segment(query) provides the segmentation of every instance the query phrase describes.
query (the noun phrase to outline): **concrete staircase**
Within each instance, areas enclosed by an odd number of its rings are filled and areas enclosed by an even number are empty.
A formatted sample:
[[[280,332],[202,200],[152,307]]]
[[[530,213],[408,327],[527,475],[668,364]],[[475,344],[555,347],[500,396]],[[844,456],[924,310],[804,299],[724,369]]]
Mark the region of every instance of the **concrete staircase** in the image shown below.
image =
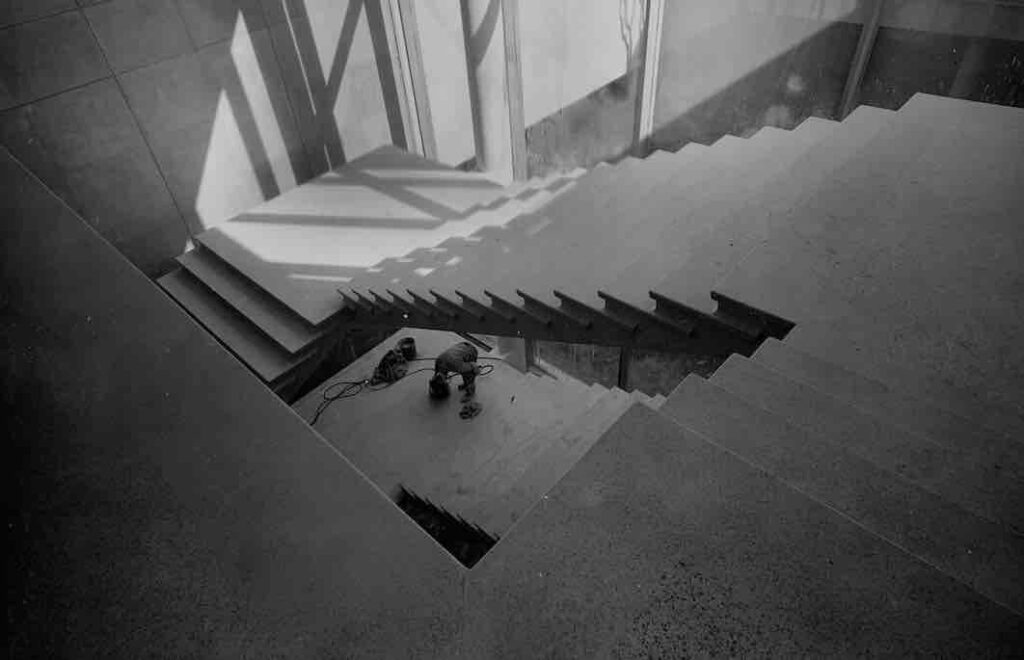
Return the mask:
[[[918,94],[896,114],[860,108],[847,121],[814,137],[797,130],[811,144],[780,171],[748,184],[735,201],[707,199],[717,223],[701,235],[668,222],[647,245],[678,265],[653,291],[698,308],[707,289],[796,324],[784,339],[769,337],[747,356],[734,354],[708,379],[690,374],[657,410],[630,404],[581,454],[561,477],[537,478],[542,496],[478,565],[472,583],[488,595],[468,626],[505,619],[518,607],[528,613],[474,638],[471,653],[485,655],[509,646],[526,655],[542,653],[571,635],[610,655],[690,655],[865,656],[1012,656],[1024,633],[1024,391],[1019,369],[1020,281],[1019,249],[1024,112]],[[656,272],[658,255],[613,271],[616,283]],[[560,432],[591,421],[584,414]]]
[[[374,463],[368,432],[341,450],[378,483],[420,464],[411,489],[502,539],[473,569],[467,590],[486,593],[467,614],[466,653],[487,658],[508,647],[529,658],[578,638],[594,653],[634,642],[642,623],[604,616],[640,616],[682,647],[647,641],[666,655],[747,654],[770,648],[776,655],[1000,655],[1024,630],[1024,393],[1017,325],[1020,309],[1019,218],[1024,119],[1020,111],[918,95],[897,113],[861,107],[842,123],[810,119],[791,132],[765,129],[748,139],[731,138],[596,168],[569,183],[540,184],[540,192],[463,190],[449,204],[457,216],[412,232],[405,217],[388,256],[357,235],[346,267],[299,270],[246,244],[249,229],[216,229],[163,285],[228,345],[247,342],[284,351],[276,362],[233,348],[263,379],[292,372],[316,342],[347,324],[513,335],[573,342],[733,354],[709,380],[689,375],[666,400],[527,374],[510,375],[530,422],[487,428],[504,434],[491,443],[394,447],[393,464]],[[385,158],[412,180],[408,156],[387,150],[361,166],[373,176]],[[428,414],[414,411],[410,423],[426,430]],[[216,300],[231,300],[230,315],[216,315]],[[226,287],[217,273],[243,278]]]
[[[501,188],[477,174],[453,170],[386,146],[196,236],[197,247],[179,258],[181,268],[160,280],[167,291],[267,384],[283,395],[302,383],[349,327],[411,327],[667,350],[684,346],[710,354],[750,353],[764,336],[783,336],[791,324],[717,294],[713,306],[706,294],[719,271],[766,228],[748,225],[741,204],[788,168],[807,160],[814,148],[831,149],[835,141],[866,133],[890,113],[864,108],[843,124],[811,118],[791,132],[767,128],[748,139],[726,136],[712,146],[690,144],[677,153],[655,152],[645,159],[630,158],[586,172],[581,170]]]
[[[287,399],[337,344],[346,326],[337,314],[318,316],[302,315],[303,304],[341,307],[335,289],[344,279],[343,272],[361,272],[407,261],[403,255],[417,245],[431,246],[450,236],[466,235],[484,226],[500,224],[540,206],[566,191],[584,171],[578,170],[502,188],[475,174],[448,169],[386,146],[322,176],[196,237],[196,247],[178,258],[181,267],[159,280],[162,287],[266,384]]]
[[[751,360],[735,356],[709,380],[690,375],[672,394],[660,412],[686,429],[774,477],[815,502],[1018,614],[1024,614],[1024,528],[1021,524],[1021,499],[1024,495],[1024,444],[999,433],[981,433],[976,423],[937,409],[932,404],[866,376],[813,357],[781,342],[768,341]],[[950,426],[937,424],[933,411]],[[972,429],[962,436],[956,429]]]

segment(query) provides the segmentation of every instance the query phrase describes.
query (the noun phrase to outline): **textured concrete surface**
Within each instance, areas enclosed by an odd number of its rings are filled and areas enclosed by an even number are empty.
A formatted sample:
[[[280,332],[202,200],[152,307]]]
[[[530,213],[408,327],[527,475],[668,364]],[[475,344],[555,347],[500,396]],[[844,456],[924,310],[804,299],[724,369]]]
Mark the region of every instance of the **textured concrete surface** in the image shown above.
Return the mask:
[[[542,193],[523,200],[506,198],[505,190],[480,176],[437,165],[390,147],[382,147],[221,225],[197,237],[199,241],[256,282],[311,323],[320,324],[337,312],[344,304],[337,290],[342,287],[373,288],[382,294],[386,288],[395,288],[394,275],[382,280],[370,269],[386,258],[400,258],[413,249],[431,247],[451,237],[466,236],[483,227],[499,226],[547,201],[552,193]]]
[[[1019,207],[1024,203],[1019,183],[1024,177],[1024,111],[918,94],[866,148],[784,215],[785,232],[777,232],[762,248],[752,253],[718,288],[725,294],[796,321],[792,345],[884,380],[888,364],[916,374],[920,393],[940,406],[955,404],[940,391],[944,383],[958,384],[976,410],[990,402],[1024,400],[1024,383],[1018,366],[1024,362],[1018,338],[1022,329]]]
[[[711,378],[712,382],[812,433],[816,437],[841,443],[854,453],[977,514],[1024,532],[1024,484],[1017,475],[994,464],[966,460],[963,454],[887,424],[807,385],[790,379],[775,371],[734,354]]]
[[[180,256],[177,261],[193,275],[231,307],[260,329],[282,348],[292,353],[299,352],[323,335],[243,275],[201,246]]]
[[[171,257],[184,246],[187,239],[186,228],[126,104],[113,80],[107,79],[52,97],[0,113],[0,141],[54,190],[91,225],[145,273],[152,276],[162,274],[173,263]]]
[[[206,328],[266,382],[271,383],[284,375],[303,361],[303,355],[291,355],[222,301],[219,297],[185,269],[178,269],[160,278],[157,283],[170,295],[193,317]]]
[[[189,35],[174,0],[112,0],[86,8],[83,12],[91,25],[111,67],[117,72],[122,72],[190,52],[193,48]]]
[[[538,506],[472,570],[467,587],[466,653],[471,657],[678,657],[711,655],[788,657],[807,656],[1012,656],[1018,652],[1024,620],[722,450],[639,405],[632,408]]]
[[[469,422],[458,418],[461,378],[454,378],[451,398],[438,402],[428,398],[427,385],[435,356],[462,338],[452,333],[410,329],[400,331],[293,405],[300,416],[310,421],[327,388],[337,392],[334,382],[359,381],[370,377],[381,356],[403,337],[414,337],[419,357],[429,359],[411,364],[411,370],[426,369],[382,390],[364,392],[352,398],[335,401],[321,416],[314,428],[385,492],[391,492],[400,484],[460,515],[472,510],[492,511],[503,493],[480,482],[480,474],[488,474],[491,463],[507,464],[538,431],[552,427],[585,395],[553,380],[522,373],[500,361],[481,360],[480,364],[494,364],[494,372],[478,378],[476,400],[482,404],[483,412]],[[557,438],[542,436],[549,444]],[[487,529],[500,534],[505,529]]]
[[[1024,537],[982,518],[857,456],[838,438],[811,434],[699,377],[690,376],[673,393],[662,410],[668,416],[782,480],[799,491],[850,518],[862,526],[1024,617]]]
[[[684,251],[688,259],[654,288],[660,294],[685,302],[705,311],[713,312],[715,304],[708,294],[723,277],[771,232],[775,224],[782,221],[782,211],[808,194],[846,160],[856,154],[885,123],[893,113],[862,106],[837,126],[833,126],[812,145],[803,151],[783,169],[759,186],[748,190],[748,194],[737,197],[716,223],[708,223],[708,230],[675,249]],[[815,130],[807,131],[816,125],[820,126],[824,121],[812,118],[807,120],[791,134],[796,141],[815,134]]]
[[[0,27],[16,24],[44,17],[77,7],[75,0],[6,0],[0,7]]]
[[[921,435],[960,453],[964,460],[994,465],[1019,479],[1024,479],[1024,444],[1013,436],[987,430],[976,421],[962,417],[945,408],[939,408],[911,395],[851,370],[812,356],[775,339],[769,339],[759,347],[752,359],[791,378],[808,384],[869,414],[910,432]]]
[[[647,249],[627,268],[619,272],[613,283],[607,285],[607,290],[652,311],[655,303],[647,294],[682,264],[688,269],[677,277],[692,288],[715,279],[704,272],[708,262],[714,263],[711,244],[725,251],[738,241],[733,235],[753,239],[757,234],[755,215],[752,227],[737,228],[724,221],[735,217],[730,211],[768,182],[778,179],[806,149],[825,137],[835,124],[819,120],[806,122],[792,132],[767,127],[749,139],[750,145],[729,166],[727,174],[712,177],[660,210],[661,214],[671,218],[648,243],[658,249]],[[701,298],[707,299],[710,287],[704,287]]]
[[[110,75],[84,17],[79,12],[66,12],[47,18],[3,29],[0,35],[0,110],[25,103],[72,88]]]
[[[516,301],[515,288],[557,306],[553,291],[557,289],[586,303],[600,306],[597,289],[614,281],[617,274],[650,250],[659,229],[675,219],[674,210],[715,177],[728,177],[729,168],[757,147],[739,138],[728,137],[706,150],[688,149],[670,156],[668,161],[624,160],[606,169],[591,171],[576,187],[537,213],[535,226],[527,230],[488,235],[480,245],[468,246],[456,266],[431,273],[417,286],[447,292],[457,289],[483,297],[484,288]]]
[[[13,657],[395,657],[452,655],[443,649],[457,641],[463,600],[462,568],[354,469],[243,369],[140,274],[3,152],[0,163],[2,234],[9,252],[0,265],[6,292],[0,363],[4,397],[7,520],[8,653]]]

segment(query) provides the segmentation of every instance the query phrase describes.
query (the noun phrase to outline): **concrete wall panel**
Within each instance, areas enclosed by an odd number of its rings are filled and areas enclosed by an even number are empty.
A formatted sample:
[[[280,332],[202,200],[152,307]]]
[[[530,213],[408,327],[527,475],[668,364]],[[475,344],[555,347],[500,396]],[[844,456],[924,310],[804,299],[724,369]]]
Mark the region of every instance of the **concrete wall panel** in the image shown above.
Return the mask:
[[[392,143],[383,89],[394,82],[382,78],[374,47],[374,40],[387,44],[381,26],[370,25],[367,12],[360,2],[330,2],[323,0],[287,3],[285,7],[273,0],[265,0],[264,10],[268,18],[274,47],[306,150],[312,173],[322,173],[379,146]]]
[[[75,0],[4,0],[0,5],[0,27],[16,24],[44,17],[76,7]]]
[[[84,11],[114,71],[123,72],[188,52],[193,49],[187,32],[173,0],[114,0],[110,2],[93,6]]]
[[[238,21],[242,19],[248,31],[256,32],[266,27],[263,10],[259,0],[177,0],[180,12],[193,43],[199,48],[230,38],[234,35]]]
[[[148,275],[157,275],[167,271],[172,256],[182,249],[187,239],[185,227],[114,82],[108,79],[0,114],[0,140],[99,232]]]
[[[101,53],[83,17],[77,12],[67,12],[55,16],[0,30],[0,110],[19,105],[81,85],[109,75]]]
[[[266,30],[249,35],[240,34],[236,41],[218,43],[194,53],[139,69],[122,77],[124,87],[174,195],[193,231],[199,232],[276,195],[308,177],[304,155]],[[262,88],[265,94],[251,93]]]

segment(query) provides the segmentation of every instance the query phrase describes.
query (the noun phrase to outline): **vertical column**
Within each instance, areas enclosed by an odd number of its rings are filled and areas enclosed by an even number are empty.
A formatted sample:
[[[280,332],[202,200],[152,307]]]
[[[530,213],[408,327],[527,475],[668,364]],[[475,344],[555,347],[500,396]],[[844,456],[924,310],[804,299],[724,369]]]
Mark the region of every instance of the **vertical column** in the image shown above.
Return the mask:
[[[497,181],[507,184],[513,180],[513,162],[511,134],[511,118],[507,92],[503,13],[501,0],[461,0],[466,58],[477,162],[478,169]]]
[[[634,350],[632,346],[621,346],[620,351],[618,370],[617,387],[625,391],[630,391],[630,368]]]
[[[864,13],[864,21],[862,30],[849,72],[841,101],[837,119],[841,121],[847,117],[856,107],[858,93],[863,76],[866,70],[879,28],[882,13],[884,8],[885,0],[868,0],[862,6]]]

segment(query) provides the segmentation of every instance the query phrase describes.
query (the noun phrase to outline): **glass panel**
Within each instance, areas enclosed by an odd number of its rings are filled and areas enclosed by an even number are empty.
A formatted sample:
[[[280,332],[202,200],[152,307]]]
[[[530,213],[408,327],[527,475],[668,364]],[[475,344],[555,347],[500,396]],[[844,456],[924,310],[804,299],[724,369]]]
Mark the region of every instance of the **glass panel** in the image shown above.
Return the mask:
[[[598,383],[607,388],[616,387],[618,375],[619,349],[614,347],[542,341],[536,341],[536,356],[538,365],[543,368],[546,362],[571,376],[589,384]]]
[[[860,90],[860,102],[896,110],[918,92],[1020,107],[1024,106],[1024,13],[1023,2],[974,2],[958,0],[889,0],[882,16],[881,24]]]
[[[435,139],[438,152],[437,161],[454,166],[472,159],[475,152],[462,19],[459,0],[432,0],[428,2],[415,2],[415,13]]]
[[[529,173],[531,177],[593,165],[625,154],[631,149],[639,86],[639,64],[642,59],[644,14],[646,3],[641,0],[519,0],[519,24],[524,112]]]
[[[860,35],[864,11],[858,0],[837,0],[830,2],[741,2],[737,0],[674,0],[665,3],[665,8],[651,146],[675,150],[692,141],[709,144],[726,134],[748,137],[767,125],[791,130],[809,115],[833,118],[837,110]]]

